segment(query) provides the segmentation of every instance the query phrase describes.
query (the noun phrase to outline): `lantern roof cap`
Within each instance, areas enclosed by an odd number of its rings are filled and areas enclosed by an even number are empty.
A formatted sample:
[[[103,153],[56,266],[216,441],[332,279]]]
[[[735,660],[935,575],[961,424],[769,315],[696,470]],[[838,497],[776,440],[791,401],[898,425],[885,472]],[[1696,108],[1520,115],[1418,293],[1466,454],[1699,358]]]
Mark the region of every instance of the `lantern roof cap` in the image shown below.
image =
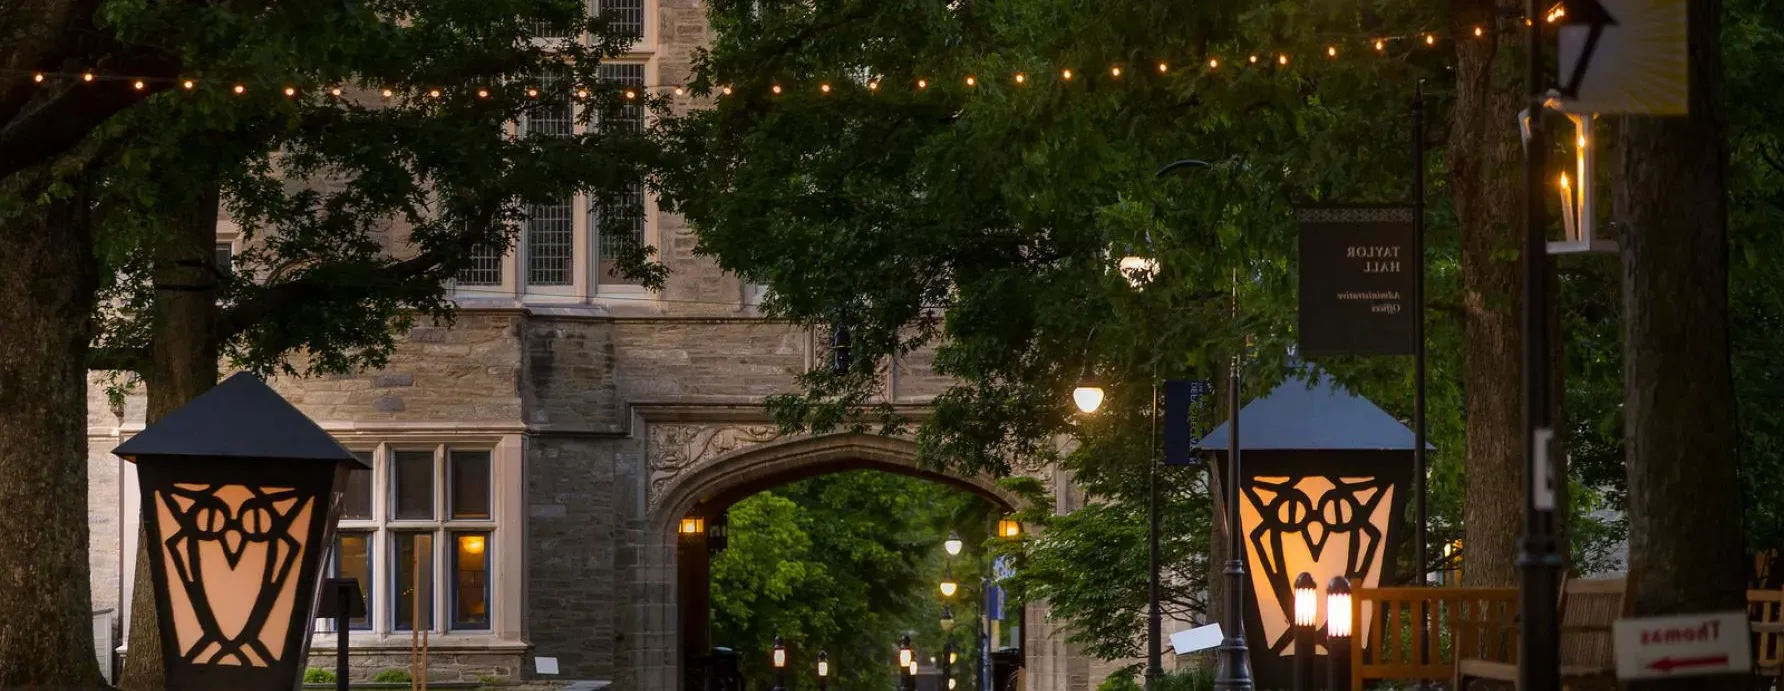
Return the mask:
[[[133,462],[142,457],[192,457],[293,460],[297,461],[350,462],[362,467],[369,467],[259,378],[245,372],[235,374],[118,446],[112,453]]]
[[[1344,389],[1329,373],[1315,370],[1315,378],[1310,382],[1289,378],[1263,397],[1246,404],[1240,411],[1242,449],[1254,451],[1347,451],[1351,450],[1410,451],[1414,448],[1414,434],[1409,428],[1366,398]],[[1223,422],[1202,439],[1197,448],[1206,451],[1225,452],[1228,444],[1229,426]],[[1436,448],[1427,442],[1427,450]]]

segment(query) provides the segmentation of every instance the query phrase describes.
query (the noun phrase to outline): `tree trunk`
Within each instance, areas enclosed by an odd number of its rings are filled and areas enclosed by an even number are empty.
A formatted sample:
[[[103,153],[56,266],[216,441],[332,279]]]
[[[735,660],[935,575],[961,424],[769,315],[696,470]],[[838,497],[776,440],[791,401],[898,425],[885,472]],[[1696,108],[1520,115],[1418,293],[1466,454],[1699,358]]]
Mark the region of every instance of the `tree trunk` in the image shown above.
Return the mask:
[[[1522,208],[1518,185],[1522,151],[1514,118],[1526,100],[1519,74],[1521,51],[1510,51],[1506,38],[1491,32],[1483,39],[1457,41],[1457,88],[1448,158],[1460,236],[1464,328],[1463,351],[1466,424],[1463,581],[1470,586],[1504,586],[1513,584],[1524,492],[1521,367],[1521,268]],[[1457,26],[1493,25],[1496,8],[1493,0],[1455,0],[1453,15]]]
[[[1718,98],[1721,84],[1720,0],[1693,0],[1689,7],[1690,116],[1686,118],[1626,117],[1620,129],[1621,181],[1615,204],[1622,235],[1625,348],[1625,399],[1631,577],[1637,614],[1736,611],[1744,609],[1742,495],[1736,472],[1733,381],[1729,358],[1728,289],[1724,156]],[[1640,688],[1697,689],[1746,687],[1740,677],[1701,677],[1631,685]]]
[[[86,366],[97,287],[97,272],[84,191],[40,205],[30,201],[0,221],[0,274],[16,292],[0,303],[0,479],[0,504],[8,527],[0,531],[0,651],[0,688],[94,689],[101,686],[91,633],[86,438]],[[31,200],[42,190],[46,175],[39,170],[16,175],[0,189],[0,196]]]
[[[152,424],[213,387],[219,378],[217,330],[218,310],[216,284],[219,278],[213,252],[218,218],[218,194],[216,185],[201,186],[174,228],[173,238],[157,252],[155,311],[149,363],[143,375],[148,394],[146,421]],[[142,580],[133,591],[128,652],[119,688],[128,691],[159,691],[165,687],[153,590]],[[139,531],[135,573],[147,577],[149,567],[145,536]]]

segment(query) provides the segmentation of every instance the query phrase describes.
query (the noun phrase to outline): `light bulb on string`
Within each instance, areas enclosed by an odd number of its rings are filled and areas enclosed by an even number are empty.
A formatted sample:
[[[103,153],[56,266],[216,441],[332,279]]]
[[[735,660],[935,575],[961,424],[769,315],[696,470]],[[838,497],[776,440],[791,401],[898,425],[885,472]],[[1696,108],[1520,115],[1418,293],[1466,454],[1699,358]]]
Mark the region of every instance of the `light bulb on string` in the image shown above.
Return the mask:
[[[1258,56],[1254,54],[1248,57],[1251,64],[1256,64],[1258,61]]]
[[[1026,79],[1025,75],[1021,73],[1017,73],[1014,78],[1014,81],[1018,84],[1024,84]]]
[[[1329,57],[1334,58],[1337,56],[1337,52],[1335,46],[1328,46],[1327,53]]]
[[[238,95],[241,95],[245,93],[245,85],[238,84],[233,87],[233,92]]]
[[[635,90],[629,90],[624,93],[625,98],[629,100],[635,100],[637,95]]]
[[[539,93],[537,89],[533,88],[528,88],[526,93],[529,98],[534,98],[538,97]]]
[[[1118,66],[1114,66],[1116,67],[1112,67],[1111,72],[1112,76],[1118,78],[1121,76],[1122,72],[1121,68]]]
[[[926,89],[928,85],[927,80],[923,79],[919,79],[917,82],[917,89]]]
[[[1157,65],[1158,72],[1162,73],[1166,73],[1168,69],[1167,63],[1161,62]]]
[[[35,73],[32,80],[36,83],[43,83],[45,79],[45,75],[41,73]]]
[[[89,72],[82,74],[82,78],[84,82],[93,82],[95,78],[95,74]]]
[[[1374,41],[1374,48],[1379,52],[1385,51],[1385,42],[1379,38]]]
[[[975,77],[971,76],[967,76],[965,79],[966,86],[971,87],[976,86],[976,81]]]
[[[133,88],[139,91],[145,89],[145,84],[142,80],[138,80],[133,83]]]
[[[286,87],[284,90],[284,94],[289,97],[295,96],[296,92],[295,88],[291,87]]]
[[[586,99],[590,93],[586,89],[578,89],[575,96],[579,99]]]
[[[1428,46],[1435,44],[1435,36],[1432,34],[1425,34],[1425,41]]]
[[[1278,59],[1279,65],[1284,65],[1288,64],[1288,56],[1285,54],[1280,54]]]
[[[428,93],[428,97],[437,99],[442,96],[442,92],[437,89],[431,89]]]
[[[1069,81],[1073,78],[1073,74],[1072,70],[1068,69],[1062,69],[1061,75],[1064,80]]]
[[[183,89],[191,90],[195,88],[195,83],[191,80],[186,80],[182,82]]]
[[[825,83],[820,85],[820,92],[827,94],[832,90],[829,84]]]
[[[1483,36],[1484,34],[1483,28],[1479,26],[1475,26],[1473,29],[1473,35],[1478,38]]]
[[[728,96],[733,94],[733,88],[729,86],[725,86],[722,91],[724,95]]]
[[[772,85],[771,90],[773,94],[778,94],[782,93],[782,87],[777,84],[776,85]]]
[[[477,93],[479,98],[488,98],[489,94],[488,89],[479,89]]]
[[[1218,69],[1219,63],[1218,58],[1210,58],[1208,65],[1210,70]]]
[[[673,91],[674,95],[680,96],[684,95],[684,89],[681,87],[676,87]]]
[[[393,91],[390,89],[385,89],[381,91],[382,98],[388,99],[393,97]]]
[[[869,90],[877,92],[879,88],[879,81],[873,81],[868,84]]]
[[[332,96],[338,97],[342,95],[342,89],[338,87],[335,87],[330,90]]]

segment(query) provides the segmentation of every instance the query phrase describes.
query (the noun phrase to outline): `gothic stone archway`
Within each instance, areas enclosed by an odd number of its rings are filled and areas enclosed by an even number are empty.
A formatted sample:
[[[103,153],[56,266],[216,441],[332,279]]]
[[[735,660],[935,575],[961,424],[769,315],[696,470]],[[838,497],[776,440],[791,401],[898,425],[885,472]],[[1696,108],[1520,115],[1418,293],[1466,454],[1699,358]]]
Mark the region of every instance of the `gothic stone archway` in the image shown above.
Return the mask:
[[[683,635],[695,620],[692,607],[705,606],[704,541],[683,550],[676,532],[680,519],[703,506],[722,508],[752,494],[799,479],[848,470],[870,469],[924,478],[972,492],[1007,510],[1017,505],[1016,498],[998,488],[989,476],[960,477],[922,468],[917,464],[915,443],[905,438],[860,434],[842,434],[813,437],[778,438],[772,425],[665,424],[652,426],[648,436],[645,523],[642,532],[638,568],[631,661],[639,689],[681,689],[681,670],[693,652],[705,650],[704,633]],[[681,573],[691,567],[700,573]]]

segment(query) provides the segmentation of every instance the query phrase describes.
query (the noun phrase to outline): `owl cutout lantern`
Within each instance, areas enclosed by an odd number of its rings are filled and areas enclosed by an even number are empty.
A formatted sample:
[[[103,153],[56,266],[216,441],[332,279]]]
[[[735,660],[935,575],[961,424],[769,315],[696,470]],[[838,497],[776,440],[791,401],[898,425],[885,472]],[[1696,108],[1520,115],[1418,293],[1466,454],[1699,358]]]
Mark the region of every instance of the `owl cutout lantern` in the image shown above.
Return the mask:
[[[137,464],[143,519],[168,688],[197,691],[283,691],[296,688],[306,659],[320,573],[333,539],[348,472],[366,466],[259,379],[239,373],[122,444],[113,453]]]
[[[1290,378],[1267,395],[1244,406],[1240,412],[1240,521],[1245,560],[1247,642],[1258,688],[1288,688],[1294,655],[1294,579],[1304,572],[1321,585],[1339,576],[1361,588],[1394,585],[1392,546],[1403,540],[1405,508],[1412,492],[1413,432],[1371,402],[1339,387],[1330,376],[1317,372],[1313,383]],[[1226,451],[1228,426],[1222,425],[1207,435],[1198,448],[1221,456]],[[1327,617],[1324,598],[1319,598],[1312,618],[1315,630],[1324,630]],[[1323,657],[1328,653],[1323,642],[1315,642],[1312,653]]]

